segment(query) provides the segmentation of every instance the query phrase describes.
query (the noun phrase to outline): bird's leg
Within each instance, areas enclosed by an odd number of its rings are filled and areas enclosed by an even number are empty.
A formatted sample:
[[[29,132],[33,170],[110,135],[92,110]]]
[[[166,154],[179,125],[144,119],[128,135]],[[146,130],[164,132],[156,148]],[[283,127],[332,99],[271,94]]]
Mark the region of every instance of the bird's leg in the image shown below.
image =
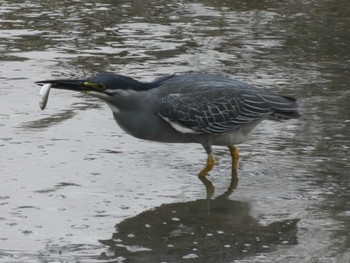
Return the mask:
[[[232,160],[232,169],[231,182],[228,191],[232,191],[237,188],[238,182],[238,172],[237,170],[238,166],[239,152],[237,146],[229,146],[229,148]]]
[[[206,165],[200,172],[198,175],[200,177],[204,177],[212,170],[216,163],[216,162],[215,158],[213,154],[209,154],[208,157]]]
[[[214,155],[210,152],[208,153],[208,157],[206,165],[203,169],[199,172],[198,177],[205,186],[206,188],[207,193],[207,197],[208,199],[212,197],[214,193],[215,189],[211,181],[206,178],[206,175],[212,170],[216,163],[216,161]]]
[[[232,160],[232,174],[234,174],[237,178],[238,173],[237,172],[238,165],[239,153],[237,146],[229,146],[229,148]]]

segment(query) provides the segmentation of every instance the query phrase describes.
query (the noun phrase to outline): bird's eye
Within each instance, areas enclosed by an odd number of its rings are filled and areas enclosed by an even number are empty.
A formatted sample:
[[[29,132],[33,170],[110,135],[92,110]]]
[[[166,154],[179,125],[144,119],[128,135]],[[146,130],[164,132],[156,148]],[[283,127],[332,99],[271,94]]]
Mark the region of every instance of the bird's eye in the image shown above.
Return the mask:
[[[106,88],[105,84],[101,83],[97,83],[85,82],[84,85],[92,88],[96,90],[105,90]]]
[[[100,90],[100,89],[104,90],[106,88],[104,84],[102,83],[96,83],[94,86],[94,88]]]

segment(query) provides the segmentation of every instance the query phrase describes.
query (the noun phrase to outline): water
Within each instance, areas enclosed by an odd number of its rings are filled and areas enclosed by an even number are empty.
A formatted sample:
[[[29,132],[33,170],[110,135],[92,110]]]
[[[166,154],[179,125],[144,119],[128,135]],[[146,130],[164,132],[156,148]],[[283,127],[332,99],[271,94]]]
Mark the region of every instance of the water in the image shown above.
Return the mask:
[[[350,78],[350,3],[344,0],[298,1],[107,1],[0,1],[0,177],[0,262],[260,262],[350,262],[350,184],[349,180]],[[303,118],[283,123],[263,122],[248,142],[240,146],[239,187],[228,199],[223,197],[230,179],[230,158],[225,148],[214,148],[218,163],[210,177],[217,189],[213,200],[205,200],[205,190],[195,175],[203,166],[206,156],[199,145],[169,145],[140,141],[122,132],[114,122],[110,111],[102,102],[81,94],[52,90],[47,109],[41,112],[38,103],[39,88],[33,82],[49,78],[79,78],[103,71],[114,71],[147,81],[164,74],[190,70],[198,70],[223,74],[269,89],[298,98]]]

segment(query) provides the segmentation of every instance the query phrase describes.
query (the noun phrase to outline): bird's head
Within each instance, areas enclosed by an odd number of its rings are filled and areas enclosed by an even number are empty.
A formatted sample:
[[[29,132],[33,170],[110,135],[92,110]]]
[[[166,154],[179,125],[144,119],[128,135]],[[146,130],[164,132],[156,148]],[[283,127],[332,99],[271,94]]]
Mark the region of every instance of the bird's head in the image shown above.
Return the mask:
[[[51,84],[51,88],[57,89],[77,91],[87,93],[96,97],[106,100],[112,96],[117,96],[122,94],[126,91],[131,90],[140,91],[148,89],[147,83],[143,83],[126,76],[110,73],[102,73],[86,79],[71,79],[51,80],[39,81],[35,83],[39,85],[47,84]]]

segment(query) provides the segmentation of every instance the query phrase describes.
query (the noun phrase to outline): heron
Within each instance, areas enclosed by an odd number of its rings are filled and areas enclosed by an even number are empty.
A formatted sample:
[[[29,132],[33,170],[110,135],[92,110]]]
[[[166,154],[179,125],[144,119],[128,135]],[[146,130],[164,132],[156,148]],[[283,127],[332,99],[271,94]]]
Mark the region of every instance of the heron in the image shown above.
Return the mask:
[[[207,179],[207,175],[215,166],[216,160],[211,146],[223,146],[228,148],[232,162],[230,192],[237,188],[238,178],[238,163],[239,153],[237,145],[246,141],[258,124],[265,120],[282,121],[301,117],[296,99],[278,94],[226,76],[201,72],[188,72],[166,75],[149,82],[142,82],[128,76],[108,72],[98,74],[85,79],[62,79],[38,81],[38,85],[50,84],[50,88],[82,92],[100,99],[108,104],[118,125],[127,133],[139,139],[164,143],[196,143],[202,145],[207,155],[205,167],[199,171],[198,178],[204,183],[208,197],[213,196],[215,188],[211,181]]]

